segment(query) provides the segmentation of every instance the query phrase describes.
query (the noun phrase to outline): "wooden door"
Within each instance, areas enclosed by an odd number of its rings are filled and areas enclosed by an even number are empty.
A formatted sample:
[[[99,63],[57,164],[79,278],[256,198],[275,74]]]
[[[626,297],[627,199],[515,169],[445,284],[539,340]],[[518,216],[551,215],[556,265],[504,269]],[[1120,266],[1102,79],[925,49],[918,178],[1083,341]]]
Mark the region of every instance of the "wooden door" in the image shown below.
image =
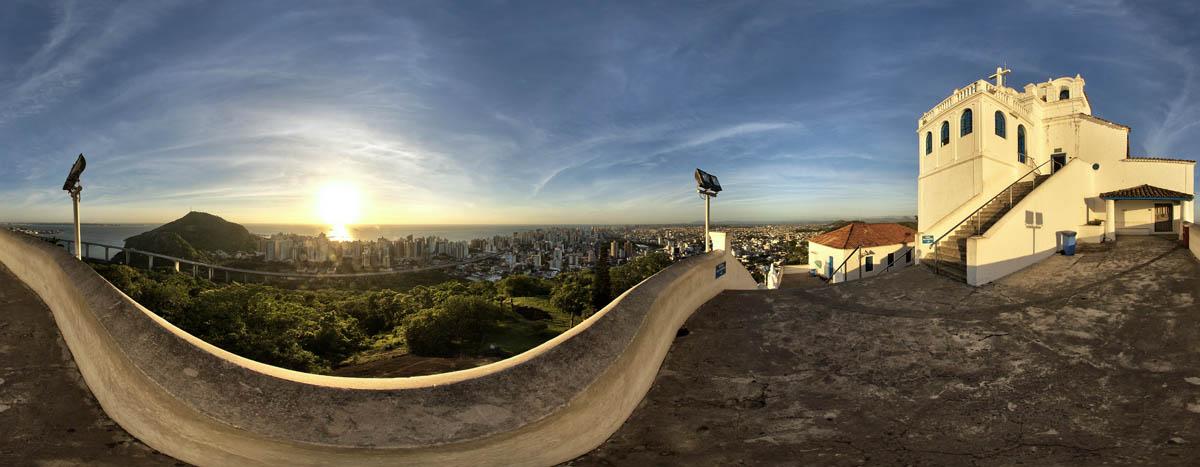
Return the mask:
[[[1171,204],[1155,204],[1154,209],[1155,222],[1154,229],[1155,232],[1173,232],[1173,212]]]

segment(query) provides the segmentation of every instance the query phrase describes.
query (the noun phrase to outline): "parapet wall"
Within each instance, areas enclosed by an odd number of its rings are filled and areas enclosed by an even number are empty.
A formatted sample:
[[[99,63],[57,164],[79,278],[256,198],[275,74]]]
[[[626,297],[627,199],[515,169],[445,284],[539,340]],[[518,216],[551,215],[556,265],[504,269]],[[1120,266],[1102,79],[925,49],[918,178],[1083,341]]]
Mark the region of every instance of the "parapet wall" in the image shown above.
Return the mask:
[[[631,289],[583,323],[533,350],[491,365],[446,374],[406,378],[347,378],[300,373],[259,363],[220,350],[171,325],[124,295],[88,267],[49,243],[0,230],[0,261],[42,298],[52,312],[86,383],[111,418],[147,445],[186,462],[201,465],[382,465],[409,464],[470,465],[547,465],[569,460],[598,446],[624,422],[649,389],[679,326],[701,305],[723,290],[757,288],[746,269],[724,250],[682,260]],[[726,263],[723,277],[714,275],[719,263]]]

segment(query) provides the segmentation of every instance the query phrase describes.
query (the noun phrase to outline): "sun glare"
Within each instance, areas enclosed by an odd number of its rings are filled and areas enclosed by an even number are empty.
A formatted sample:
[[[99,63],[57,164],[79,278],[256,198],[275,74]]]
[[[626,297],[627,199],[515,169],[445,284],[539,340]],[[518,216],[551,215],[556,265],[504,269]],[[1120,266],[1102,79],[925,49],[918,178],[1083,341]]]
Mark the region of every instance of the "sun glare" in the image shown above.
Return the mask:
[[[347,225],[351,225],[359,221],[360,209],[360,198],[358,189],[351,184],[338,182],[327,184],[319,190],[317,197],[317,213],[323,222],[330,225],[336,230],[345,230]]]

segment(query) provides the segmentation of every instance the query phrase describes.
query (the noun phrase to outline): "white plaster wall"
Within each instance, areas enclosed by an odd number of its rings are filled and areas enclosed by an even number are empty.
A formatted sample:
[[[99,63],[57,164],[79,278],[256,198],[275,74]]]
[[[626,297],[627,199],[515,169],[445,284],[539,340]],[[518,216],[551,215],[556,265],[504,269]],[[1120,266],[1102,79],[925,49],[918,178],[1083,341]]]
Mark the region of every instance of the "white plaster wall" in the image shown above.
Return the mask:
[[[968,239],[967,280],[970,285],[982,285],[996,280],[1037,262],[1059,249],[1058,232],[1066,230],[1078,231],[1079,226],[1085,223],[1086,211],[1083,198],[1079,196],[1079,187],[1091,186],[1091,177],[1086,162],[1078,160],[1071,162],[1019,203],[984,235]],[[1039,229],[1030,229],[1025,226],[1025,210],[1039,211],[1043,213],[1043,226]]]
[[[1200,226],[1189,223],[1189,249],[1196,258],[1200,261]]]
[[[1097,187],[1101,192],[1110,191],[1146,184],[1186,193],[1194,193],[1195,163],[1186,163],[1140,160],[1136,159],[1122,159],[1106,165],[1103,162],[1099,172]],[[1105,170],[1112,166],[1115,170]]]
[[[918,220],[920,231],[933,229],[948,216],[980,194],[982,189],[981,174],[982,161],[976,158],[943,168],[923,178],[918,182],[920,195],[918,211]],[[967,212],[975,209],[973,205]]]
[[[1154,205],[1171,203],[1167,201],[1135,200],[1116,200],[1116,234],[1148,235],[1154,233]],[[1182,221],[1181,217],[1182,211],[1180,204],[1172,204],[1172,232],[1179,232]]]
[[[812,269],[816,269],[819,276],[826,277],[827,269],[825,265],[829,262],[829,257],[832,256],[833,260],[833,268],[837,269],[842,263],[846,256],[846,251],[830,247],[817,243],[808,241],[809,255],[809,264]],[[844,270],[836,272],[837,281],[844,279]]]
[[[892,271],[911,265],[904,262],[903,252],[909,248],[909,244],[895,244],[875,247],[864,247],[859,253],[855,253],[846,264],[845,280],[854,280],[871,277],[884,273],[887,263],[887,253],[895,254],[896,263],[892,267]],[[874,269],[869,272],[865,270],[866,261],[865,256],[872,256],[874,261]],[[916,262],[916,252],[914,251],[913,264]],[[850,254],[849,250],[844,254]]]
[[[1104,229],[1104,225],[1080,225],[1074,229],[1077,233],[1077,239],[1078,243],[1099,243],[1103,240]]]

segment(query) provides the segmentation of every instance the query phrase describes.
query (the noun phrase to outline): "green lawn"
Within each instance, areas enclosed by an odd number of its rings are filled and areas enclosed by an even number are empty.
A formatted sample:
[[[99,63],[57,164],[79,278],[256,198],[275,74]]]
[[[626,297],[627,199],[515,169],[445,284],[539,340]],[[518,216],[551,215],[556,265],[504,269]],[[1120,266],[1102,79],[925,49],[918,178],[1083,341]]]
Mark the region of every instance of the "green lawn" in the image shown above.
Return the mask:
[[[537,346],[570,328],[571,320],[569,315],[560,311],[552,305],[547,297],[518,297],[513,299],[512,305],[541,309],[551,315],[551,319],[530,321],[512,312],[507,319],[500,322],[497,330],[493,335],[489,335],[486,340],[488,344],[494,345],[508,355],[515,355]]]

